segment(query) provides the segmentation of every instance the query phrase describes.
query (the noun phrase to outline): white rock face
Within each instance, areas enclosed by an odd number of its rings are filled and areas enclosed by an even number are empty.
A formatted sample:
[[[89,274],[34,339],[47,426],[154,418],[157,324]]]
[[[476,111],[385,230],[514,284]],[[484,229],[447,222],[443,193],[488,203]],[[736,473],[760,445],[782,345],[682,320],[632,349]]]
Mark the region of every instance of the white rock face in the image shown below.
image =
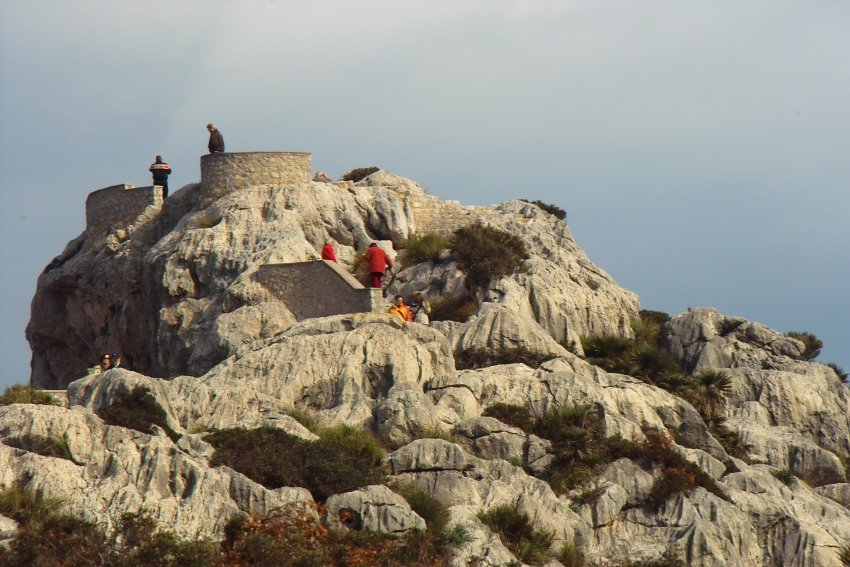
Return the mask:
[[[427,526],[421,517],[411,510],[404,498],[382,485],[372,485],[359,490],[330,496],[326,503],[326,511],[323,518],[327,525],[336,529],[363,529],[392,534],[402,534],[411,530],[424,530]]]
[[[273,427],[310,442],[318,437],[295,419],[295,410],[311,414],[323,424],[343,423],[372,429],[393,452],[386,457],[389,486],[410,481],[450,507],[451,525],[463,524],[473,539],[453,550],[452,565],[505,565],[516,559],[476,515],[495,506],[510,505],[554,536],[553,551],[568,542],[603,563],[656,559],[669,550],[693,566],[813,565],[840,566],[838,550],[850,540],[850,501],[842,457],[850,456],[850,398],[833,371],[824,365],[798,361],[803,345],[769,328],[708,309],[695,309],[673,318],[664,333],[672,352],[692,372],[723,369],[732,377],[725,424],[750,445],[748,461],[730,458],[696,410],[684,399],[633,377],[605,372],[578,357],[581,336],[597,334],[631,335],[630,323],[638,317],[638,300],[587,259],[563,223],[534,205],[517,201],[486,207],[468,207],[427,195],[415,182],[381,171],[357,183],[308,183],[290,186],[257,186],[232,193],[202,208],[196,186],[186,187],[168,199],[165,210],[144,215],[127,228],[86,230],[41,275],[27,335],[34,350],[33,383],[37,386],[68,386],[69,408],[23,405],[0,407],[0,489],[21,484],[44,495],[66,498],[68,512],[110,528],[125,512],[149,511],[160,525],[187,537],[221,537],[224,524],[235,514],[260,514],[291,503],[315,505],[304,488],[266,489],[227,467],[210,467],[214,448],[195,432],[209,429]],[[450,226],[452,222],[480,222],[520,236],[531,254],[522,273],[493,282],[476,295],[482,306],[467,323],[408,324],[382,313],[358,313],[297,321],[286,303],[261,286],[255,275],[262,264],[317,259],[323,242],[332,236],[341,263],[352,263],[373,240],[393,254],[403,240]],[[600,418],[605,435],[643,443],[649,430],[670,439],[672,449],[716,481],[729,500],[695,487],[654,508],[646,502],[666,473],[662,465],[620,459],[607,465],[592,483],[559,496],[540,478],[555,461],[552,442],[481,414],[496,403],[520,405],[536,417],[551,409],[589,404]],[[400,534],[425,525],[400,496],[381,484],[329,497],[324,522]],[[164,410],[168,427],[181,436],[175,443],[158,426],[151,435],[106,424],[95,414],[138,386],[147,389]],[[455,297],[466,294],[464,276],[444,253],[443,262],[405,268],[390,291],[440,293]],[[518,363],[457,371],[457,356],[479,349],[494,355],[520,349],[549,360],[534,368]],[[46,457],[10,446],[27,434],[63,439],[73,460]],[[119,369],[77,380],[101,351],[122,350],[138,373]],[[814,488],[801,481],[786,487],[770,473],[781,467],[826,485]],[[0,541],[16,528],[0,517]],[[600,488],[596,501],[586,497],[593,488]]]
[[[210,468],[206,458],[191,449],[193,435],[175,445],[166,435],[148,435],[124,428],[104,425],[100,418],[78,406],[72,410],[57,407],[16,404],[0,408],[0,440],[29,435],[58,438],[66,443],[73,461],[43,456],[0,444],[0,489],[19,485],[49,498],[62,498],[66,503],[64,511],[109,528],[113,527],[124,513],[146,511],[162,526],[167,527],[183,537],[222,537],[225,524],[234,515],[242,513],[264,514],[275,508],[294,503],[313,504],[309,492],[302,488],[283,488],[271,491],[226,467]]]

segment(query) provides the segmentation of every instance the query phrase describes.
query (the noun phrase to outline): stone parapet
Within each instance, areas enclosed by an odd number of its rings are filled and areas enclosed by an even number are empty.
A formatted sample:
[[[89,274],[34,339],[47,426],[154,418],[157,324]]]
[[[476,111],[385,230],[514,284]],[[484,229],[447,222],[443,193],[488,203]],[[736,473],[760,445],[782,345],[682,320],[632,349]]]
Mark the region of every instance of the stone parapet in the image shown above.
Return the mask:
[[[266,184],[281,185],[309,182],[311,178],[311,152],[248,152],[232,153],[226,152],[205,155],[201,156],[201,201],[208,204],[229,193],[253,186]]]
[[[143,215],[160,209],[163,203],[161,186],[136,187],[131,184],[119,184],[95,191],[89,194],[86,203],[86,226],[89,231],[112,227],[125,227],[132,224]]]
[[[334,262],[319,260],[303,262],[282,264],[269,264],[261,266],[257,272],[258,281],[283,302],[299,321],[310,318],[362,312],[385,312],[384,301],[381,288],[366,288],[349,273]]]

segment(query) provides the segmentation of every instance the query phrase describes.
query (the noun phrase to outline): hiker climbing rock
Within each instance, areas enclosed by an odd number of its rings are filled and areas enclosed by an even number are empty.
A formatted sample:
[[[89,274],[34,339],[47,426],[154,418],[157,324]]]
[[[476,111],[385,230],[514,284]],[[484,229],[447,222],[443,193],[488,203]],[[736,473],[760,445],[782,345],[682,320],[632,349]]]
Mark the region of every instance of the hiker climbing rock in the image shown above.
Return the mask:
[[[393,265],[391,261],[384,250],[379,247],[376,242],[371,243],[364,257],[368,264],[368,269],[371,279],[371,287],[376,288],[381,288],[384,275],[387,268],[392,269]]]
[[[152,174],[153,178],[153,185],[156,186],[158,185],[163,187],[163,199],[167,198],[168,194],[168,177],[172,171],[170,165],[164,162],[161,156],[157,155],[155,158],[155,162],[150,166],[149,170]]]
[[[225,151],[225,146],[222,134],[211,122],[206,127],[210,134],[208,145],[209,153],[220,153]]]

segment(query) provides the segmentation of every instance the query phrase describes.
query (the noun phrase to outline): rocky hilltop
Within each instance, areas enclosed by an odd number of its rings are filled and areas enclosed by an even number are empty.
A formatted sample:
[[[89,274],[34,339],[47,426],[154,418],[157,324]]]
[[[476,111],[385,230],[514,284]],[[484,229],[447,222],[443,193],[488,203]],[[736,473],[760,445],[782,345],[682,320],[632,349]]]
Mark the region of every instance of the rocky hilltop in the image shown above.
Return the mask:
[[[704,566],[841,566],[840,553],[850,540],[850,397],[833,368],[803,359],[804,344],[764,326],[706,308],[690,310],[660,323],[658,339],[682,370],[683,376],[663,382],[643,375],[640,364],[615,369],[582,348],[582,338],[593,336],[635,342],[643,330],[637,297],[588,260],[564,222],[535,204],[517,200],[480,208],[439,200],[410,180],[380,170],[359,181],[258,183],[210,195],[202,183],[184,187],[163,203],[155,194],[113,223],[92,214],[85,230],[40,275],[27,333],[33,352],[33,386],[67,390],[67,407],[15,404],[0,407],[0,487],[20,486],[48,497],[62,497],[68,512],[112,530],[124,513],[143,511],[182,537],[221,539],[233,515],[263,515],[290,504],[325,504],[324,522],[337,529],[344,510],[360,527],[399,535],[427,524],[394,489],[410,482],[447,507],[450,525],[463,526],[467,535],[451,548],[450,564],[506,565],[521,559],[540,565],[588,565],[681,564]],[[261,277],[266,266],[313,266],[326,239],[334,238],[341,266],[350,267],[372,241],[393,255],[411,239],[472,224],[494,227],[519,237],[529,253],[521,271],[472,290],[477,305],[468,320],[404,323],[384,313],[386,307],[307,318],[302,305],[322,301],[327,290],[321,276],[283,293]],[[342,423],[373,432],[386,450],[381,481],[330,496],[299,486],[268,486],[218,461],[211,431],[270,428],[309,443],[319,439],[304,414],[327,426]],[[446,252],[440,261],[404,262],[389,292],[460,298],[470,293],[464,273]],[[551,536],[551,554],[540,560],[525,557],[480,514],[505,505]],[[154,398],[164,417],[147,432],[108,423],[104,412],[141,386]],[[22,437],[62,438],[69,454],[64,460],[20,447]],[[99,352],[120,350],[135,371],[119,369],[85,377]],[[725,380],[717,390],[695,388],[713,372]],[[696,392],[721,391],[716,405],[701,402]]]

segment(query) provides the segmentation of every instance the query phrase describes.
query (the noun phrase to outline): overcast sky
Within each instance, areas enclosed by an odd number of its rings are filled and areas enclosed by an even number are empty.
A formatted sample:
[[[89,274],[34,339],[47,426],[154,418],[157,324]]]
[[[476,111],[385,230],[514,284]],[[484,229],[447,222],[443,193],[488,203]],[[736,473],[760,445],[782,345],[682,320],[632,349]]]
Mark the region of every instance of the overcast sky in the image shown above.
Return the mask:
[[[565,208],[577,243],[624,287],[639,293],[643,307],[676,314],[692,306],[713,306],[782,331],[803,330],[816,334],[825,344],[820,360],[850,368],[850,2],[657,0],[453,1],[185,1],[156,2],[0,0],[0,296],[1,386],[28,381],[30,352],[23,335],[38,274],[84,227],[84,203],[89,192],[118,183],[151,184],[147,168],[157,153],[172,165],[171,190],[199,179],[199,156],[206,152],[206,122],[216,122],[230,151],[285,150],[313,152],[313,165],[335,177],[351,168],[374,165],[415,180],[433,194],[471,204],[495,203],[514,198],[540,199]]]

